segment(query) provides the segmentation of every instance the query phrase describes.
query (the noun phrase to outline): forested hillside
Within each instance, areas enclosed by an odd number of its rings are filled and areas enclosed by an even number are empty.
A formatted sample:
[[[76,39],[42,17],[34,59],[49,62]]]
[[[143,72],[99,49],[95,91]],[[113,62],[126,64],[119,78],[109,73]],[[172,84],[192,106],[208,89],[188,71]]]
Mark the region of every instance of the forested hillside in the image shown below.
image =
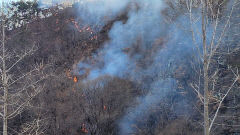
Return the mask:
[[[240,60],[240,42],[239,38],[240,30],[240,0],[234,0],[103,0],[80,0],[71,5],[58,4],[45,7],[38,1],[1,3],[0,66],[0,73],[1,77],[0,86],[0,131],[5,135],[106,135],[214,135],[240,135],[240,80],[239,76]]]

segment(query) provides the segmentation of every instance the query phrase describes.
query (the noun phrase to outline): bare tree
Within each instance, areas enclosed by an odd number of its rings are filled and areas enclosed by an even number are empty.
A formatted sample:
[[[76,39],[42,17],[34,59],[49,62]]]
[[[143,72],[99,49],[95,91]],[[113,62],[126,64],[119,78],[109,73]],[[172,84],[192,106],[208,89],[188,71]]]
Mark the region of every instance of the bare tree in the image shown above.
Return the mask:
[[[12,39],[6,35],[7,27],[7,23],[6,23],[8,11],[3,2],[2,4],[1,17],[1,41],[0,39],[1,44],[0,49],[1,49],[0,56],[0,74],[1,78],[0,83],[0,115],[2,120],[3,128],[3,135],[7,135],[9,133],[8,128],[8,120],[14,118],[20,114],[26,109],[32,106],[31,101],[43,90],[44,86],[43,82],[49,75],[44,74],[44,70],[47,65],[45,65],[42,63],[34,65],[30,65],[26,67],[28,61],[26,60],[27,56],[33,55],[37,48],[36,44],[23,50],[14,50],[13,47],[9,47],[8,39]],[[33,122],[39,124],[39,120],[37,119]],[[35,125],[33,129],[36,129]]]
[[[44,135],[46,130],[47,130],[46,123],[48,122],[48,118],[43,118],[41,117],[45,115],[41,114],[41,112],[40,112],[35,119],[31,120],[30,122],[24,123],[21,127],[20,133],[17,134],[24,135]]]
[[[203,105],[204,129],[204,134],[209,135],[219,113],[219,111],[222,106],[223,102],[229,94],[232,89],[236,83],[239,79],[238,69],[230,66],[226,63],[224,63],[229,74],[231,73],[231,77],[228,77],[228,81],[230,85],[220,84],[218,83],[223,82],[223,78],[219,77],[222,69],[218,67],[218,58],[222,58],[228,54],[228,56],[231,52],[230,48],[228,48],[227,53],[224,53],[221,46],[223,42],[226,32],[229,27],[231,17],[234,9],[239,3],[237,1],[234,1],[229,12],[227,12],[228,16],[224,19],[219,17],[224,13],[220,11],[225,1],[201,0],[187,0],[186,3],[189,15],[190,21],[191,26],[192,38],[197,49],[198,53],[197,61],[199,66],[194,68],[199,76],[195,83],[191,84],[194,90],[197,94],[199,98]],[[201,11],[200,17],[195,15],[194,14],[194,7],[198,7]],[[214,103],[217,107],[214,109],[210,109],[214,112],[212,114],[208,107]],[[201,30],[195,29],[197,23],[201,23]],[[197,38],[201,40],[200,42],[197,42]]]

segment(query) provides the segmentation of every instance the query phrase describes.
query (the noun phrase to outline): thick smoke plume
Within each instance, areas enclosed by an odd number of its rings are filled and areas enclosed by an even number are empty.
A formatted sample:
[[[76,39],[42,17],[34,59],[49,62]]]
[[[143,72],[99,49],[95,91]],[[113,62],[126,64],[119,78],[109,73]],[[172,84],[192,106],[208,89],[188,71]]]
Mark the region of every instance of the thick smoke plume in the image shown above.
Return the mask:
[[[86,8],[86,12],[89,12],[91,17],[88,17],[89,14],[85,17],[81,14],[85,12],[81,12],[80,13],[82,18],[86,22],[98,22],[104,18],[106,14],[106,9],[116,15],[123,11],[119,9],[122,9],[130,8],[128,14],[128,19],[126,23],[120,22],[122,21],[115,22],[112,28],[109,33],[109,36],[111,40],[104,45],[104,49],[99,52],[103,54],[104,64],[103,68],[93,69],[89,76],[89,79],[94,79],[106,74],[110,75],[115,76],[123,77],[128,72],[132,73],[136,68],[136,63],[148,55],[145,51],[152,48],[156,39],[161,37],[161,33],[165,33],[163,29],[161,29],[165,27],[163,21],[160,16],[163,5],[161,1],[157,0],[145,1],[138,1],[130,3],[130,1],[124,1],[125,5],[120,8],[114,8],[119,2],[121,3],[122,1],[115,0],[115,2],[102,2],[103,6],[99,6],[97,10],[95,6],[99,5],[99,2],[88,3],[86,7],[80,4],[81,11]],[[130,52],[123,51],[129,49]],[[132,55],[129,58],[129,52]]]
[[[124,78],[140,83],[144,89],[148,89],[149,93],[144,97],[137,98],[139,104],[137,107],[129,109],[130,113],[128,113],[119,121],[120,134],[125,135],[135,131],[130,126],[136,122],[136,120],[147,115],[149,106],[159,103],[161,98],[165,96],[168,93],[176,90],[176,81],[173,75],[178,65],[183,63],[187,54],[192,52],[194,47],[191,40],[190,32],[185,32],[173,25],[166,23],[162,16],[162,12],[165,8],[163,0],[102,0],[96,1],[92,1],[82,1],[79,5],[79,15],[84,22],[97,25],[102,25],[106,24],[105,19],[106,17],[110,20],[120,14],[127,10],[128,19],[126,22],[118,21],[115,22],[108,34],[110,40],[104,44],[104,47],[95,55],[95,59],[103,58],[102,62],[100,66],[87,64],[88,63],[79,63],[80,74],[85,73],[83,69],[91,69],[87,79],[84,81],[93,80],[102,76],[107,75]],[[179,21],[183,25],[190,25],[183,22]],[[187,20],[185,18],[180,20]]]

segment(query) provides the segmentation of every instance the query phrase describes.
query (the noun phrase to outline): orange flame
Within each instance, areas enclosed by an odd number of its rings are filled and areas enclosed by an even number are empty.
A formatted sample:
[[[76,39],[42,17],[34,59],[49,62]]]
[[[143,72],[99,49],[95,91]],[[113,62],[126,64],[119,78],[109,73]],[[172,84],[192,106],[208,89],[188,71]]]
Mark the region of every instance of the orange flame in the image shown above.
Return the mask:
[[[71,22],[77,30],[77,31],[81,33],[82,32],[87,32],[91,34],[91,36],[90,40],[97,40],[97,37],[94,33],[93,29],[89,26],[87,26],[87,25],[81,28],[78,21],[77,21],[73,18],[69,18],[71,19],[66,19],[65,22],[67,23]],[[57,24],[59,23],[58,21]]]
[[[77,76],[72,77],[71,72],[70,74],[71,71],[70,70],[66,70],[66,75],[69,79],[73,79],[73,82],[76,83],[78,82],[78,80]]]
[[[85,124],[82,124],[82,128],[81,131],[85,133],[88,133],[88,131],[85,126]]]
[[[76,76],[74,76],[73,80],[76,84],[78,81],[78,80]]]

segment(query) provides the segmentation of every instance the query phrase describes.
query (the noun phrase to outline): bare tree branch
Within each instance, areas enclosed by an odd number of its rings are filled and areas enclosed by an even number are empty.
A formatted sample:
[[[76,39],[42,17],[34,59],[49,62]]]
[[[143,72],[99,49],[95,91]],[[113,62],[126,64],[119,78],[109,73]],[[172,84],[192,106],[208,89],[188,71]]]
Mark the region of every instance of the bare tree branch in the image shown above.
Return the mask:
[[[239,74],[235,79],[231,86],[229,87],[226,93],[221,99],[220,101],[217,109],[212,120],[211,119],[211,123],[209,127],[209,130],[210,132],[213,125],[213,122],[214,124],[216,117],[217,119],[218,113],[222,105],[222,103],[229,93],[235,84],[239,79]]]

